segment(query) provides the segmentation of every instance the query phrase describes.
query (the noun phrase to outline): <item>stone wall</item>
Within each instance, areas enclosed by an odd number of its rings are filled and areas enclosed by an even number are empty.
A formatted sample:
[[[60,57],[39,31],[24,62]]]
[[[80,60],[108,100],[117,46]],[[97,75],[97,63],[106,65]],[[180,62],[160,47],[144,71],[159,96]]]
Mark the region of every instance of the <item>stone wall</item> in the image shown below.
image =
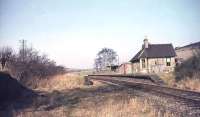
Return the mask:
[[[132,64],[130,63],[126,63],[122,64],[119,68],[119,73],[122,74],[131,74],[132,72]]]
[[[170,66],[167,66],[167,58],[147,58],[149,59],[145,58],[144,61],[145,59],[145,66],[143,69],[142,64],[142,59],[140,59],[140,61],[134,63],[124,64],[120,69],[120,73],[124,74],[137,73],[154,73],[165,72],[169,72],[174,71],[174,69],[176,65],[175,59],[176,58],[172,57],[168,59],[170,59]]]
[[[175,59],[176,58],[172,57],[171,56],[170,61],[171,59],[170,66],[167,66],[167,58],[151,58],[147,60],[148,62],[148,71],[151,73],[165,72],[169,72],[174,71],[175,65],[176,67]]]
[[[189,48],[184,48],[176,49],[175,52],[176,50],[177,59],[181,62],[188,60],[188,59],[197,54],[200,53],[200,48],[195,47],[197,48],[193,48],[187,47]]]
[[[132,72],[135,73],[140,72],[140,63],[138,62],[136,62],[132,64]]]
[[[125,63],[120,66],[118,70],[120,74],[124,74],[139,73],[154,73],[165,72],[169,72],[174,71],[174,69],[176,65],[175,59],[176,58],[173,57],[169,58],[171,62],[170,61],[170,66],[167,66],[167,58],[145,58],[145,68],[142,67],[142,59],[140,59],[140,61],[133,63]]]

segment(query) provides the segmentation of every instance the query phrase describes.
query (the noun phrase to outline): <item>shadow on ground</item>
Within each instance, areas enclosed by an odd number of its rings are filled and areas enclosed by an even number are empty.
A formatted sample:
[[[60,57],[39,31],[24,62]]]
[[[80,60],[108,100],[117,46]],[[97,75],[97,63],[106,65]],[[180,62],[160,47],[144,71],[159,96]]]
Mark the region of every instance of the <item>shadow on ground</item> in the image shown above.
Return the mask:
[[[38,95],[32,90],[25,87],[21,84],[14,78],[9,75],[8,73],[0,72],[0,115],[3,116],[12,116],[12,113],[8,110],[10,110],[12,104],[19,101],[23,99],[24,101],[23,103],[27,106],[32,104],[33,100],[32,99]],[[29,99],[28,101],[25,99]]]
[[[104,86],[93,88],[87,88],[85,89],[77,88],[69,90],[56,91],[56,90],[50,93],[46,92],[38,92],[39,96],[35,98],[33,103],[32,105],[36,110],[37,111],[46,110],[44,111],[49,111],[53,109],[57,108],[61,106],[64,106],[68,108],[74,107],[83,99],[89,98],[93,98],[97,96],[100,96],[107,93],[111,93],[118,92],[124,90],[124,88],[120,87],[111,86],[107,85],[109,86]]]

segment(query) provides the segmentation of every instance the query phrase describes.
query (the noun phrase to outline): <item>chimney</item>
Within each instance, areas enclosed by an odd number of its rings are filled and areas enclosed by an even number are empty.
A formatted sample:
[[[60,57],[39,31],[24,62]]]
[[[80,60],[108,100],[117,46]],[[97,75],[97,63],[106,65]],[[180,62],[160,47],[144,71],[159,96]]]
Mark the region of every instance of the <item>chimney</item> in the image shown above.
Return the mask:
[[[144,48],[148,48],[149,45],[147,37],[145,37],[144,42]]]

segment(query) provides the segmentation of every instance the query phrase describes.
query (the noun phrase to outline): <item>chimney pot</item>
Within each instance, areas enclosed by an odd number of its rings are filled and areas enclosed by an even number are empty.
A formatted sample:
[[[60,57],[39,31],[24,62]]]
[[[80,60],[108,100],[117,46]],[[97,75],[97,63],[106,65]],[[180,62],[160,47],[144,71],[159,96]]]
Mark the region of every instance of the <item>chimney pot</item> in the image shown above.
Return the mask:
[[[144,42],[144,48],[148,48],[149,45],[147,37],[145,37]]]

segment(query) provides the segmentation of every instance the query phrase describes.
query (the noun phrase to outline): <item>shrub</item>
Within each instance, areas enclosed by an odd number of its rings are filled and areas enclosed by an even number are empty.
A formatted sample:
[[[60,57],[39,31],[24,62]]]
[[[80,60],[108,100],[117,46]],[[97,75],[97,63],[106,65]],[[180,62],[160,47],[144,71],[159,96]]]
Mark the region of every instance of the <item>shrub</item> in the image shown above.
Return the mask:
[[[45,55],[39,55],[39,52],[36,50],[32,48],[27,48],[22,52],[20,49],[19,53],[15,54],[12,55],[7,62],[7,64],[6,66],[8,70],[11,74],[14,77],[19,81],[26,86],[31,86],[31,88],[35,87],[39,81],[40,80],[46,78],[50,78],[50,76],[60,74],[65,73],[65,68],[62,66],[57,66],[55,62],[51,60]]]
[[[181,64],[179,65],[175,68],[176,80],[180,80],[188,78],[198,78],[193,76],[197,74],[199,74],[200,76],[200,53],[198,53],[189,59],[185,61]]]

